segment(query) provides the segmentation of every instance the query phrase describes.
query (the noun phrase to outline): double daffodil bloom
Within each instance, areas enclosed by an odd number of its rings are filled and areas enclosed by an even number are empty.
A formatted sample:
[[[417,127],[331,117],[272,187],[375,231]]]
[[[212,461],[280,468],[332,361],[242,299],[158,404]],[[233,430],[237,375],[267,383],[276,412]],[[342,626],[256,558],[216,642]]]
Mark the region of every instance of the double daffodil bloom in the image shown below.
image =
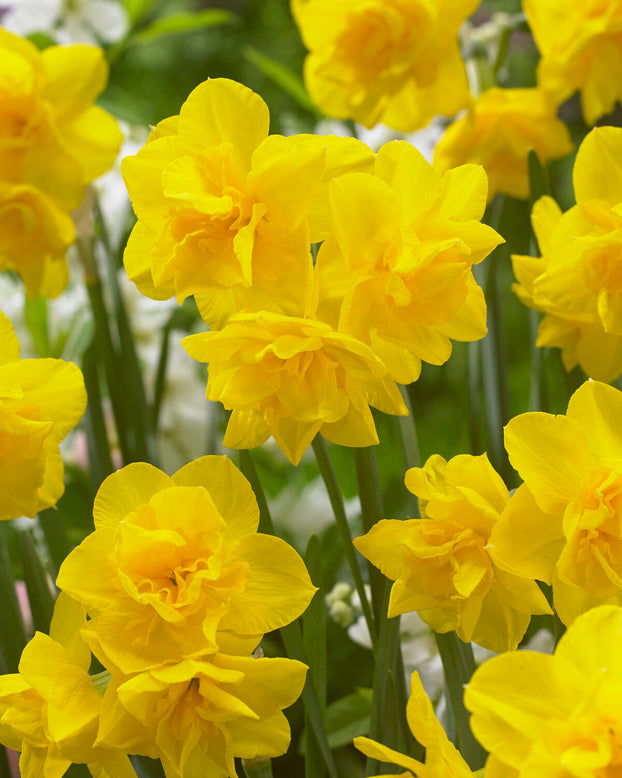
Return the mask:
[[[618,0],[580,0],[570,3],[560,0],[523,0],[523,7],[541,56],[537,72],[539,86],[552,93],[559,103],[579,90],[583,115],[587,124],[592,125],[602,116],[612,112],[616,102],[622,100],[622,3]]]
[[[407,520],[381,520],[365,535],[354,540],[355,547],[388,577],[395,582],[391,590],[388,613],[389,617],[414,611],[437,632],[443,633],[454,630],[464,642],[473,641],[486,648],[497,652],[515,649],[524,635],[533,614],[552,613],[546,599],[534,581],[511,574],[500,568],[490,556],[488,545],[490,536],[509,500],[507,488],[484,454],[479,457],[460,455],[447,462],[439,455],[430,457],[423,468],[412,468],[406,472],[406,485],[420,500],[422,518]]]
[[[126,271],[142,293],[158,300],[176,295],[178,302],[193,294],[205,319],[211,328],[221,328],[230,314],[243,310],[270,310],[303,317],[313,305],[313,266],[309,245],[309,215],[320,221],[322,209],[318,205],[329,169],[368,168],[374,156],[369,148],[354,139],[301,136],[268,136],[269,114],[265,102],[249,89],[229,79],[211,79],[199,85],[185,101],[178,116],[161,121],[144,147],[135,156],[124,159],[121,167],[138,220],[131,234],[124,256]]]
[[[563,622],[568,625],[581,613],[600,604],[622,604],[622,438],[619,421],[622,416],[622,393],[613,387],[592,381],[583,384],[572,396],[565,416],[545,413],[525,413],[511,420],[505,428],[505,444],[511,462],[524,481],[512,498],[502,518],[494,528],[490,540],[493,559],[506,570],[552,584],[556,611]]]
[[[112,165],[121,145],[122,135],[113,117],[93,102],[105,87],[108,71],[103,51],[97,47],[84,45],[51,46],[40,52],[32,43],[0,28],[0,117],[3,125],[0,144],[0,270],[7,268],[17,270],[30,297],[42,293],[53,297],[61,292],[68,280],[64,253],[74,238],[74,228],[68,212],[80,206],[86,185],[104,172]]]
[[[59,587],[84,604],[91,617],[82,634],[104,666],[127,674],[167,663],[219,651],[221,631],[237,635],[256,646],[263,633],[277,629],[297,618],[305,609],[315,591],[301,558],[292,547],[278,538],[257,533],[259,510],[249,483],[227,457],[209,456],[192,461],[170,477],[147,463],[134,463],[109,476],[102,484],[94,502],[95,530],[63,561],[58,578]]]
[[[127,678],[114,677],[105,693],[97,744],[161,759],[166,778],[237,778],[234,758],[276,757],[286,752],[291,738],[289,725],[282,710],[292,704],[301,694],[307,670],[305,665],[295,660],[217,653],[210,656],[163,665]]]
[[[0,312],[0,519],[9,519],[22,516],[33,518],[41,510],[55,505],[64,492],[64,470],[59,448],[60,443],[81,418],[86,406],[86,395],[82,373],[76,365],[55,359],[20,359],[20,346],[9,319]]]
[[[507,653],[491,658],[477,669],[466,689],[465,704],[472,714],[470,721],[475,736],[491,754],[486,776],[526,778],[541,776],[549,778],[617,778],[622,767],[622,608],[608,605],[595,608],[579,617],[561,638],[553,655],[524,651]]]
[[[406,414],[407,410],[398,389],[381,360],[363,343],[318,321],[262,312],[233,316],[223,330],[186,337],[181,343],[193,358],[209,363],[207,397],[232,410],[223,445],[235,448],[250,448],[262,445],[271,434],[292,464],[297,464],[316,434],[341,445],[359,447],[377,444],[378,438],[369,405],[391,414]]]
[[[79,630],[86,620],[84,608],[61,593],[56,604],[49,635],[38,632],[23,650],[18,673],[0,676],[0,742],[21,753],[19,765],[21,778],[61,778],[72,763],[86,763],[94,778],[137,778],[125,752],[94,745],[103,701],[88,673],[91,656],[89,649],[80,637]]]
[[[561,347],[564,365],[568,371],[579,364],[589,376],[609,383],[622,373],[622,278],[617,259],[622,249],[622,128],[602,127],[591,131],[579,148],[573,171],[573,179],[577,205],[563,213],[551,197],[545,196],[534,204],[532,220],[542,255],[538,258],[523,256],[513,256],[514,272],[519,283],[515,287],[516,294],[528,306],[545,314],[538,331],[537,346]]]
[[[311,97],[328,116],[343,119],[353,119],[368,127],[382,122],[398,130],[409,132],[424,126],[437,114],[453,115],[466,106],[469,96],[465,67],[460,55],[457,38],[460,25],[476,8],[478,0],[439,0],[433,3],[425,0],[292,0],[292,11],[309,52],[304,69],[305,81]]]
[[[443,364],[451,354],[451,339],[469,341],[481,338],[486,334],[486,307],[484,295],[472,276],[472,266],[482,261],[503,239],[490,227],[480,223],[486,204],[486,172],[478,165],[465,165],[440,174],[406,141],[394,141],[383,146],[377,154],[373,175],[353,172],[334,179],[328,190],[334,233],[323,242],[317,258],[319,297],[318,318],[369,345],[385,364],[394,380],[406,384],[418,379],[422,363]]]
[[[466,114],[451,124],[435,148],[434,165],[441,172],[465,163],[477,163],[483,165],[488,178],[488,200],[491,201],[498,192],[525,200],[529,195],[529,184],[527,162],[529,151],[533,148],[542,163],[567,155],[572,151],[573,146],[567,126],[556,117],[556,107],[547,93],[539,89],[504,89],[492,87],[473,100]]]

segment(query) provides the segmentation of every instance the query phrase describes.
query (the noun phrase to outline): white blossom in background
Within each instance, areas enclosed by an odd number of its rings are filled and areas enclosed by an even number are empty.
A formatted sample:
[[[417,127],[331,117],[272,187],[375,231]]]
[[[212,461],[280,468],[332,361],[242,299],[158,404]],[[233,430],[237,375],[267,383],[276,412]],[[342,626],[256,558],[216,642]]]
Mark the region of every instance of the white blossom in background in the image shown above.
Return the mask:
[[[58,43],[96,43],[111,44],[123,38],[129,30],[129,18],[126,10],[122,4],[116,0],[0,0],[1,25],[11,32],[24,36],[37,32],[46,34]]]
[[[331,504],[322,478],[318,477],[304,486],[303,490],[286,484],[277,497],[270,501],[270,510],[275,525],[278,530],[285,533],[290,541],[301,551],[305,549],[310,535],[314,533],[320,536],[324,530],[335,521]],[[360,515],[360,502],[358,496],[344,502],[346,516],[350,521]],[[280,453],[275,452],[275,456],[283,457]]]

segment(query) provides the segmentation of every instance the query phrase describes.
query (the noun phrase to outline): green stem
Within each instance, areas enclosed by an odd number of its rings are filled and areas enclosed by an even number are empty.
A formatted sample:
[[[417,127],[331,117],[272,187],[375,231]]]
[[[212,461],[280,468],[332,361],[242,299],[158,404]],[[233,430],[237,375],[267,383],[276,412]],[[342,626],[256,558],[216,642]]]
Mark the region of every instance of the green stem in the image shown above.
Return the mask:
[[[87,429],[87,442],[90,474],[94,492],[96,493],[104,479],[114,471],[109,442],[103,410],[95,345],[91,344],[84,354],[83,363],[83,372],[88,400],[85,418]]]
[[[337,528],[345,555],[360,601],[374,651],[377,643],[377,632],[358,561],[353,545],[342,497],[324,439],[317,434],[312,444],[321,475],[325,483],[335,518]]]
[[[471,644],[465,643],[459,639],[455,632],[442,633],[435,633],[436,641],[443,665],[450,704],[454,719],[458,747],[460,752],[465,760],[474,771],[483,766],[485,759],[485,752],[481,746],[475,739],[471,731],[469,723],[469,714],[464,705],[463,697],[464,693],[464,688],[470,679],[475,669],[475,664]]]

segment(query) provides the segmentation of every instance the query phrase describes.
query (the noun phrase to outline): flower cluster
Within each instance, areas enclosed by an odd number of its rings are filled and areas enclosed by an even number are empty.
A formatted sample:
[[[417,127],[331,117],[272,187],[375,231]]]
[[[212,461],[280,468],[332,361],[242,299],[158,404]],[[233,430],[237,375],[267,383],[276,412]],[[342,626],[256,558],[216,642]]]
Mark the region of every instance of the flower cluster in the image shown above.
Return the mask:
[[[574,187],[577,204],[564,213],[551,197],[546,196],[534,203],[532,221],[542,254],[540,258],[513,256],[513,265],[518,284],[515,291],[523,303],[545,314],[539,328],[536,345],[561,348],[562,359],[567,371],[579,364],[591,378],[608,382],[622,374],[622,277],[619,271],[617,258],[622,247],[622,129],[602,126],[591,131],[580,146],[573,170]]]
[[[65,252],[76,236],[70,213],[80,205],[86,185],[107,170],[117,155],[122,139],[116,120],[92,102],[104,88],[107,77],[107,66],[101,49],[88,45],[52,46],[41,52],[30,42],[0,28],[0,113],[2,128],[0,139],[0,269],[13,269],[21,276],[29,296],[57,296],[64,288],[68,279]]]
[[[128,752],[161,759],[167,778],[195,776],[199,765],[217,778],[236,776],[234,758],[276,757],[287,749],[290,740],[289,727],[282,711],[300,696],[307,666],[293,660],[252,655],[265,633],[288,624],[304,611],[315,591],[300,556],[281,539],[257,533],[259,510],[249,483],[226,457],[207,456],[187,464],[171,478],[145,462],[127,466],[104,481],[94,503],[95,530],[65,560],[57,577],[66,613],[57,616],[57,628],[80,654],[74,667],[54,640],[38,633],[24,651],[19,674],[0,679],[3,741],[22,751],[24,775],[34,776],[29,759],[34,751],[45,775],[58,760],[65,770],[68,762],[95,762],[101,759],[118,760]],[[64,683],[46,683],[35,674],[36,661],[46,649],[54,666],[53,678],[62,673]],[[104,699],[92,689],[97,679],[87,676],[91,650],[108,671],[98,682]],[[62,708],[61,696],[73,684],[75,708]],[[35,728],[22,725],[25,710],[40,723]],[[76,612],[84,614],[79,630],[70,627]]]
[[[242,448],[256,447],[272,435],[291,462],[297,463],[316,433],[343,445],[364,446],[378,442],[370,406],[392,414],[407,413],[395,382],[409,383],[419,376],[422,360],[441,365],[451,354],[450,338],[471,341],[485,335],[485,302],[470,269],[502,241],[495,231],[479,222],[486,203],[486,179],[480,167],[468,166],[439,175],[409,144],[396,142],[382,148],[376,158],[368,147],[352,138],[268,135],[268,110],[263,100],[246,88],[225,78],[206,81],[193,91],[177,116],[160,122],[139,154],[124,161],[123,170],[138,218],[125,253],[125,268],[142,292],[157,299],[193,295],[211,332],[187,337],[183,345],[192,356],[209,364],[208,396],[232,410],[224,445]],[[314,265],[309,244],[323,242]]]
[[[63,467],[59,444],[82,417],[86,406],[86,396],[82,374],[77,365],[56,359],[20,359],[20,346],[9,319],[0,311],[0,521],[22,516],[33,518],[41,510],[55,505],[64,492]]]

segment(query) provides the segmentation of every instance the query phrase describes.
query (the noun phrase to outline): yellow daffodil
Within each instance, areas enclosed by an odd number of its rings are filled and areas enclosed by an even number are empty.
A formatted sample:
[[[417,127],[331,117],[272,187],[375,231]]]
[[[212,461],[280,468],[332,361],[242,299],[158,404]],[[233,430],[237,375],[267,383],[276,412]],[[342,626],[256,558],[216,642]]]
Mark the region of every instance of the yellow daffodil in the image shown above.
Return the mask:
[[[562,637],[553,655],[524,651],[508,653],[491,658],[477,669],[466,689],[465,705],[472,713],[471,726],[476,737],[498,762],[496,776],[563,778],[616,778],[622,768],[622,611],[617,606],[599,606],[580,616]]]
[[[31,297],[41,294],[47,297],[55,297],[62,292],[67,283],[68,271],[65,254],[75,237],[74,223],[70,215],[58,207],[52,199],[34,187],[18,184],[6,184],[0,181],[0,270],[13,269],[18,273]]]
[[[79,638],[79,628],[87,619],[82,607],[61,595],[55,610],[50,637],[38,632],[23,650],[18,673],[0,676],[0,743],[21,752],[19,767],[22,778],[61,778],[72,763],[86,763],[92,775],[98,778],[135,778],[135,773],[125,753],[93,746],[98,727],[102,700],[87,673],[92,654]]]
[[[358,447],[376,444],[378,439],[369,405],[390,414],[406,414],[407,410],[397,387],[388,374],[385,366],[366,345],[347,335],[337,332],[322,322],[262,312],[233,317],[223,330],[189,336],[181,342],[192,357],[209,363],[207,397],[219,402],[232,411],[224,439],[225,447],[250,448],[261,445],[271,434],[290,461],[296,465],[318,431],[328,440],[342,445]]]
[[[563,214],[551,197],[543,197],[534,204],[532,221],[542,254],[541,258],[513,256],[514,273],[519,282],[514,290],[524,304],[545,314],[539,328],[536,346],[561,347],[564,365],[568,371],[579,364],[590,377],[609,383],[622,373],[622,275],[619,270],[617,259],[622,249],[622,128],[602,127],[592,131],[582,143],[577,155],[573,175],[577,205]]]
[[[507,488],[484,455],[478,457],[463,455],[455,457],[448,462],[438,455],[430,457],[423,468],[411,468],[406,474],[406,484],[409,490],[420,498],[422,519],[380,521],[364,536],[353,541],[357,549],[395,583],[392,587],[388,613],[389,617],[414,611],[437,632],[443,633],[454,629],[464,642],[473,641],[495,652],[515,649],[529,625],[531,614],[551,613],[545,598],[534,581],[506,573],[495,564],[487,549],[489,537],[509,499]]]
[[[511,420],[505,428],[505,444],[511,462],[524,481],[515,494],[491,535],[491,553],[495,561],[505,569],[552,584],[555,606],[561,620],[568,625],[579,614],[599,604],[613,603],[622,604],[622,443],[618,421],[622,412],[622,393],[610,386],[592,381],[583,384],[571,397],[566,416],[543,413],[525,413]]]
[[[580,90],[583,115],[587,124],[592,125],[602,116],[613,111],[616,101],[622,100],[622,3],[618,0],[578,0],[569,4],[563,0],[523,0],[523,7],[541,56],[537,72],[539,84],[548,91],[560,102]]]
[[[58,586],[86,606],[91,618],[82,634],[105,666],[128,673],[219,650],[218,630],[252,637],[257,644],[260,634],[282,627],[298,617],[305,609],[315,591],[302,560],[288,544],[278,538],[257,533],[259,510],[249,483],[227,457],[207,456],[187,464],[171,478],[148,463],[132,464],[105,479],[94,502],[95,531],[70,553],[60,568]]]
[[[354,139],[268,136],[269,115],[267,106],[260,97],[242,85],[226,79],[212,79],[199,85],[183,104],[179,116],[162,121],[139,154],[123,160],[122,171],[139,221],[130,235],[124,258],[126,270],[142,293],[159,300],[176,295],[179,302],[193,294],[209,326],[221,328],[232,311],[269,309],[304,316],[313,302],[313,268],[309,245],[308,215],[320,195],[327,172],[327,159],[337,167],[367,167],[374,156],[368,147]],[[336,147],[340,153],[327,153],[327,146]]]
[[[298,661],[281,658],[259,658],[217,653],[208,657],[160,666],[126,679],[113,678],[104,697],[98,744],[160,759],[167,778],[236,778],[234,758],[274,757],[285,753],[290,741],[290,728],[282,711],[298,698],[304,684],[307,667]]]
[[[366,737],[356,737],[353,742],[356,748],[367,756],[379,761],[391,763],[407,770],[400,774],[400,778],[470,778],[475,775],[455,747],[449,740],[436,716],[432,705],[422,686],[418,673],[414,672],[411,677],[410,695],[406,709],[408,725],[415,738],[426,750],[425,765],[413,758],[395,751]],[[398,778],[394,775],[385,775],[378,778]]]
[[[8,318],[0,312],[0,519],[9,519],[24,515],[33,518],[39,511],[55,505],[64,492],[63,467],[59,447],[60,442],[79,421],[86,407],[86,394],[81,372],[76,365],[55,359],[20,359],[19,343]]]
[[[396,129],[409,132],[424,126],[437,114],[453,115],[467,105],[469,94],[465,69],[458,46],[457,35],[462,22],[477,8],[477,0],[341,0],[292,0],[292,10],[305,44],[309,51],[304,70],[306,85],[314,102],[329,116],[342,119],[353,119],[370,128],[380,121]]]
[[[115,120],[93,102],[105,86],[108,71],[103,51],[97,47],[84,45],[52,46],[40,52],[33,44],[0,28],[0,116],[3,128],[0,140],[0,221],[2,225],[2,238],[0,242],[0,270],[7,267],[16,270],[25,281],[28,294],[35,297],[39,292],[59,294],[58,279],[65,273],[64,252],[73,239],[73,230],[67,212],[80,206],[85,185],[104,172],[111,166],[119,150],[122,137]],[[49,262],[62,267],[53,269],[58,283],[51,287],[42,280]]]
[[[467,341],[479,339],[486,334],[486,306],[482,290],[476,285],[470,267],[484,259],[503,239],[489,226],[479,223],[486,205],[486,174],[480,166],[466,165],[440,174],[406,141],[394,141],[383,146],[378,153],[373,174],[353,173],[340,176],[329,185],[333,235],[324,240],[317,258],[319,297],[318,318],[368,344],[387,366],[392,377],[403,384],[418,379],[422,361],[440,365],[449,358],[452,348],[450,338]]]
[[[545,92],[539,89],[503,89],[495,87],[487,90],[473,101],[466,114],[450,125],[435,149],[434,166],[442,172],[463,163],[480,163],[486,171],[489,183],[488,198],[489,202],[499,192],[524,199],[529,195],[527,160],[529,151],[533,148],[542,163],[569,154],[573,148],[569,132],[564,123],[556,117],[555,106]]]

